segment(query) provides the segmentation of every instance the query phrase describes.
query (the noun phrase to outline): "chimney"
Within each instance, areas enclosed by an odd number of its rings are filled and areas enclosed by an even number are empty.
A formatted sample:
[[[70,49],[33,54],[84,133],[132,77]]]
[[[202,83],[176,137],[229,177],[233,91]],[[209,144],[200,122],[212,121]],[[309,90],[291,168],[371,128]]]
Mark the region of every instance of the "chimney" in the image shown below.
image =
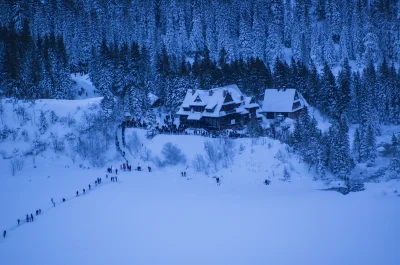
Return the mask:
[[[196,89],[192,89],[192,95],[194,95],[196,91]]]
[[[226,97],[227,95],[227,91],[225,89],[223,92],[223,97]]]
[[[213,95],[213,91],[211,90],[209,90],[209,96],[212,96]]]

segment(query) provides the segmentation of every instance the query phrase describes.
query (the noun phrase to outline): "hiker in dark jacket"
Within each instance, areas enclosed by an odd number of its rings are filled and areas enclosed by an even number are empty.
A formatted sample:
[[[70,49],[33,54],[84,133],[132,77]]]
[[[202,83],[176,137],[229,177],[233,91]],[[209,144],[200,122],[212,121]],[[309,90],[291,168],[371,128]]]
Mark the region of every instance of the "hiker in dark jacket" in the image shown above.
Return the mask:
[[[89,183],[88,188],[89,186],[89,190],[91,190],[91,185]]]
[[[17,219],[18,226],[20,223],[20,219]]]
[[[4,239],[6,236],[6,230],[4,230],[3,235]]]
[[[76,192],[76,196],[79,196],[79,192],[77,190]]]
[[[33,223],[34,218],[32,213],[31,216],[31,220]]]
[[[83,189],[83,194],[85,194],[85,189]]]
[[[29,222],[29,215],[27,213],[26,218],[26,222]]]

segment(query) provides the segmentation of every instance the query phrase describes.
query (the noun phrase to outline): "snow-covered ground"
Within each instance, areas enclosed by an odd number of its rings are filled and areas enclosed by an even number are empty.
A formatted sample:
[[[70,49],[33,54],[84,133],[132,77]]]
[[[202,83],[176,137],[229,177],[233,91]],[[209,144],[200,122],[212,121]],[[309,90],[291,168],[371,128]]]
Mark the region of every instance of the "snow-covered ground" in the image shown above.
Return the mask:
[[[65,168],[67,161],[58,160],[47,163],[37,161],[38,169],[29,168],[16,178],[3,174],[0,196],[0,226],[7,229],[8,237],[0,240],[0,264],[217,264],[399,264],[400,256],[398,249],[400,230],[400,198],[394,193],[383,193],[400,186],[397,182],[368,185],[366,191],[345,196],[335,192],[328,192],[317,190],[325,186],[308,178],[294,178],[290,184],[273,178],[271,186],[264,186],[250,174],[246,175],[232,174],[232,178],[225,177],[220,186],[216,185],[214,179],[188,171],[188,178],[180,177],[179,168],[157,169],[152,172],[119,172],[117,184],[105,178],[105,169],[82,169],[75,165]],[[43,213],[31,223],[24,223],[16,228],[17,217],[24,221],[25,214],[32,213],[40,207]],[[84,195],[74,196],[77,190],[81,191],[90,183],[94,187]],[[92,182],[98,177],[102,177],[102,184],[97,188]],[[50,197],[55,199],[56,207],[51,206]],[[68,200],[64,203],[60,202],[63,197]]]
[[[150,140],[145,137],[146,131],[139,129],[126,129],[127,142],[136,134],[140,144],[131,154],[125,149],[128,158],[133,167],[140,165],[144,171],[118,172],[118,182],[112,182],[106,176],[106,168],[94,168],[78,157],[74,163],[65,153],[54,153],[50,148],[33,159],[29,157],[25,158],[24,168],[12,177],[9,168],[9,159],[0,159],[0,229],[7,230],[7,238],[0,238],[0,264],[76,264],[311,264],[400,264],[400,254],[398,250],[400,234],[400,181],[366,184],[366,191],[345,195],[331,191],[321,190],[340,183],[324,183],[319,180],[313,182],[313,172],[298,157],[287,152],[285,145],[267,138],[261,138],[256,141],[249,139],[237,139],[233,141],[233,156],[226,169],[219,163],[217,171],[211,168],[208,175],[196,171],[192,162],[199,154],[205,157],[204,142],[220,140],[190,135],[158,135]],[[35,106],[35,112],[46,107],[54,109],[61,118],[72,113],[78,122],[81,114],[98,103],[98,98],[66,102],[38,101]],[[186,162],[175,166],[157,167],[155,163],[143,160],[144,149],[151,150],[150,156],[162,158],[162,149],[168,141],[181,149],[186,158]],[[0,149],[11,155],[14,144],[23,149],[23,139],[14,141],[10,139],[0,143]],[[69,128],[66,124],[57,123],[50,126],[44,137],[53,132],[63,132]],[[106,166],[118,166],[123,162],[111,149]],[[40,208],[43,212],[30,223],[25,223],[25,216]],[[10,126],[17,117],[7,111],[3,121]],[[35,131],[35,123],[29,120],[23,127],[14,122],[15,126]],[[285,167],[292,177],[286,181],[282,180]],[[97,177],[102,177],[102,184],[96,187],[94,183]],[[268,178],[272,183],[268,187],[262,182]],[[221,185],[216,185],[215,176],[220,177]],[[4,108],[11,108],[11,103],[3,103]],[[187,177],[181,177],[181,171],[187,171]],[[57,204],[54,208],[50,201],[52,197]],[[147,172],[147,166],[152,166],[152,172]],[[92,190],[88,192],[88,184],[92,184]],[[17,227],[17,218],[23,222]],[[84,187],[87,194],[81,195]],[[68,199],[63,204],[62,198]]]
[[[97,97],[101,96],[92,83],[88,74],[82,75],[79,73],[73,73],[75,74],[71,74],[71,78],[75,83],[76,91],[80,92],[77,97],[79,99],[83,99]]]

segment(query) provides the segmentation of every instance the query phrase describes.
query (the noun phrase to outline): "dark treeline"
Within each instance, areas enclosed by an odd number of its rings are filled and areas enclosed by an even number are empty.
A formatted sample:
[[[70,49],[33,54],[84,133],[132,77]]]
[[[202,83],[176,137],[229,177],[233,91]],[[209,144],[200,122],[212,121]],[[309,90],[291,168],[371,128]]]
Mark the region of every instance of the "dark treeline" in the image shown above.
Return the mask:
[[[165,47],[168,54],[176,57],[179,62],[182,55],[194,56],[196,51],[201,51],[207,46],[212,60],[217,60],[222,49],[226,51],[230,61],[241,58],[245,60],[254,57],[272,65],[278,56],[281,60],[287,50],[291,51],[295,60],[299,60],[308,63],[312,61],[319,66],[325,62],[331,66],[341,62],[345,57],[362,64],[372,59],[378,64],[384,57],[391,61],[400,62],[400,18],[399,13],[400,3],[396,0],[219,0],[56,0],[49,1],[26,0],[1,0],[0,23],[7,25],[13,24],[17,32],[21,32],[26,18],[31,26],[31,35],[37,38],[52,34],[62,36],[67,47],[70,63],[75,70],[92,59],[91,52],[92,48],[99,50],[103,39],[108,43],[116,42],[119,47],[124,43],[136,42],[148,50],[152,67],[155,67],[157,54]]]
[[[116,99],[125,106],[126,111],[131,111],[137,116],[145,113],[149,106],[147,93],[151,92],[160,97],[170,111],[176,110],[189,88],[204,89],[236,83],[246,94],[259,98],[265,88],[274,88],[283,89],[291,87],[298,89],[310,104],[318,108],[324,116],[338,119],[344,115],[350,123],[367,124],[400,124],[400,73],[396,70],[393,62],[389,64],[385,58],[375,67],[371,59],[362,72],[353,72],[346,57],[338,73],[334,75],[327,61],[319,72],[313,63],[306,64],[293,58],[290,63],[276,57],[272,65],[266,64],[258,57],[254,58],[229,60],[229,55],[223,48],[216,60],[212,59],[207,46],[195,53],[190,63],[184,55],[179,58],[169,54],[164,45],[156,56],[155,69],[152,69],[150,52],[145,46],[141,46],[136,42],[118,44],[117,42],[108,43],[104,38],[98,49],[92,48],[90,54],[92,59],[80,65],[82,72],[89,72],[92,82],[105,98],[104,106],[112,109]],[[0,53],[1,87],[1,95],[23,99],[52,98],[73,98],[75,94],[71,79],[71,62],[63,37],[54,33],[40,37],[32,37],[29,23],[26,19],[21,32],[17,32],[13,26],[1,26],[0,45],[3,52]]]

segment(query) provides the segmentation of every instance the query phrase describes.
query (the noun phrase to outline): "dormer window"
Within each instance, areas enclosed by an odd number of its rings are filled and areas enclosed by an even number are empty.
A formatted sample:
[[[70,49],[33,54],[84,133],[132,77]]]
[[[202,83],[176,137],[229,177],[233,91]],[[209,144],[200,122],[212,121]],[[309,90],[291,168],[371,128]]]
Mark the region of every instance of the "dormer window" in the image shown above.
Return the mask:
[[[194,101],[195,102],[202,102],[201,98],[200,100],[199,94]]]
[[[224,103],[233,101],[232,97],[230,93],[226,93]]]

